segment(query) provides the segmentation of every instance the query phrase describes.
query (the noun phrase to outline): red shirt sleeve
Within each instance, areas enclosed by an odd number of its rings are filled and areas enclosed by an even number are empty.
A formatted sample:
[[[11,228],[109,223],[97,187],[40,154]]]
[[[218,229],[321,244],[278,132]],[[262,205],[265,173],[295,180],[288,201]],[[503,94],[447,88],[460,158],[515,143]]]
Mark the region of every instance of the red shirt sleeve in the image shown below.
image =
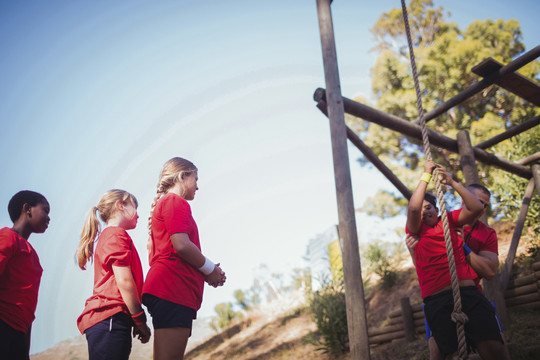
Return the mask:
[[[162,214],[165,228],[170,235],[177,233],[190,233],[192,226],[192,221],[191,210],[186,200],[178,196],[174,196],[169,198],[167,202],[163,205]]]
[[[495,230],[491,229],[490,230],[485,245],[484,251],[490,251],[496,253],[494,254],[498,254],[498,239]]]
[[[112,266],[126,267],[131,265],[132,257],[128,234],[123,230],[119,229],[115,229],[115,233],[110,235],[104,243],[103,246],[103,253],[107,254],[104,259],[103,266],[112,269]]]
[[[13,247],[14,243],[12,238],[7,236],[3,238],[2,237],[2,241],[0,241],[0,274],[3,274],[9,260],[13,255],[14,251]]]

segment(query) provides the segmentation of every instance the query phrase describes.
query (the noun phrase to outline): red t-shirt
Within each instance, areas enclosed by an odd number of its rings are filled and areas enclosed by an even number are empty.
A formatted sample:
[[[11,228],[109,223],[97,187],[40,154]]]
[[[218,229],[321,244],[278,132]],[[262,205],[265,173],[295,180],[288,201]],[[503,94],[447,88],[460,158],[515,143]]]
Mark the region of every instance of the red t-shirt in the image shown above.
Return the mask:
[[[77,320],[77,326],[82,334],[87,329],[119,312],[123,312],[129,315],[129,311],[122,297],[115,278],[112,266],[125,267],[130,266],[133,277],[139,296],[141,302],[143,282],[143,273],[140,259],[137,251],[131,238],[123,228],[115,226],[111,226],[104,229],[101,233],[95,247],[94,256],[94,284],[93,295],[87,299],[83,312]]]
[[[5,227],[0,230],[0,319],[8,325],[16,330],[26,333],[34,320],[38,297],[40,282],[43,270],[41,266],[37,253],[28,241],[9,228]]]
[[[193,244],[200,249],[199,235],[197,226],[192,216],[191,209],[187,201],[177,194],[169,193],[159,199],[152,214],[152,231],[149,261],[150,268],[145,281],[143,293],[151,294],[165,300],[197,310],[201,307],[204,285],[204,275],[188,263],[179,257],[174,248],[170,238],[174,233],[186,233]]]
[[[465,241],[472,251],[477,254],[481,251],[489,251],[494,253],[498,255],[498,241],[497,236],[495,230],[478,220],[474,227],[464,226],[464,237]],[[480,284],[481,278],[479,275],[475,280],[475,284],[480,291],[482,291],[482,288]],[[473,230],[470,236],[471,230]]]
[[[444,236],[443,222],[440,217],[438,223],[433,227],[426,225],[422,222],[420,232],[420,240],[415,249],[415,256],[416,270],[421,291],[422,299],[451,284],[451,280]],[[448,217],[458,280],[469,279],[475,279],[477,276],[473,269],[467,264],[463,250],[463,240],[458,237],[454,229],[454,225],[457,221],[461,209],[448,213]],[[410,233],[407,228],[407,233]]]

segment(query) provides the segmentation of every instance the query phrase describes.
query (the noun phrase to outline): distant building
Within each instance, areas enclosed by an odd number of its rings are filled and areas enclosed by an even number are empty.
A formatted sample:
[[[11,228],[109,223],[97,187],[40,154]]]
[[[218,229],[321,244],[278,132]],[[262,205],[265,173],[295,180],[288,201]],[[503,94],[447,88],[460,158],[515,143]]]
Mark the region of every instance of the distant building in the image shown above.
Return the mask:
[[[323,287],[324,284],[336,279],[336,275],[343,275],[343,267],[339,237],[338,226],[334,225],[308,241],[307,256],[312,277],[312,289],[315,291]],[[369,243],[370,241],[379,240],[391,242],[398,242],[403,240],[395,229],[404,229],[404,225],[406,220],[402,214],[389,219],[382,219],[376,216],[371,216],[362,212],[355,213],[359,246]]]
[[[336,266],[341,266],[341,253],[339,247],[339,242],[338,227],[334,225],[322,233],[309,240],[308,244],[307,255],[312,277],[312,288],[314,291],[322,288],[324,284],[330,282],[333,277],[333,270],[335,271]]]

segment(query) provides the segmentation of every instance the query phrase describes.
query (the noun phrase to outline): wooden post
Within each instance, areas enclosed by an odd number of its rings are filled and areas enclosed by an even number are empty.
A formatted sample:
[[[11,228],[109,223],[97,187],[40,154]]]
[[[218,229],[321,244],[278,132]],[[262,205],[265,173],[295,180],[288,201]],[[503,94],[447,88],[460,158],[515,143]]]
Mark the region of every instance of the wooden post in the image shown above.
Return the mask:
[[[501,274],[501,289],[503,292],[506,290],[511,275],[511,271],[513,263],[519,242],[526,218],[527,213],[530,202],[534,189],[534,178],[531,178],[529,182],[525,191],[524,197],[518,218],[516,224],[504,267]]]
[[[535,184],[536,191],[539,197],[540,197],[540,163],[536,164],[533,164],[531,167],[532,172]]]
[[[351,360],[370,360],[369,342],[365,309],[364,293],[360,262],[350,171],[343,103],[341,93],[336,51],[330,4],[330,0],[317,0],[318,15],[327,94],[328,114],[330,121],[330,128],[332,145],[339,224],[339,231],[341,240],[346,303],[349,341]]]
[[[470,140],[469,133],[463,129],[457,136],[457,141],[460,158],[460,163],[465,179],[466,186],[475,183],[479,183],[478,171],[476,165],[474,153]],[[503,329],[507,329],[509,325],[509,318],[507,312],[504,294],[500,286],[500,278],[498,272],[492,280],[483,279],[484,292],[487,298],[495,304]],[[484,213],[480,220],[487,225],[487,215]]]
[[[465,178],[465,182],[466,186],[467,186],[473,183],[479,183],[479,179],[478,174],[474,153],[470,140],[469,133],[465,130],[461,130],[457,136],[457,141],[458,149],[460,157],[460,162],[463,173]]]
[[[407,342],[413,342],[415,338],[415,331],[413,315],[412,308],[410,303],[410,299],[407,297],[405,297],[400,299],[401,306],[401,310],[403,319],[405,335]]]

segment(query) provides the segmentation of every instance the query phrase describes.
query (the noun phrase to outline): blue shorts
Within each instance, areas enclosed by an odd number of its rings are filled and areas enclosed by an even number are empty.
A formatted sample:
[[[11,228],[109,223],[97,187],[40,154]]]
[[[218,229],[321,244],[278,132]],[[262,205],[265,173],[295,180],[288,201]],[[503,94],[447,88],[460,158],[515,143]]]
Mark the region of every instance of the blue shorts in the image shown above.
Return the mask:
[[[196,310],[188,307],[171,302],[150,294],[143,294],[142,300],[144,305],[147,307],[149,312],[152,317],[152,322],[154,329],[179,327],[192,329],[193,320],[196,316]]]
[[[84,331],[87,339],[89,356],[89,360],[128,360],[131,351],[132,343],[132,331],[133,323],[131,317],[123,312],[120,312],[107,319],[102,321]]]
[[[16,330],[10,326],[5,323],[4,321],[0,320],[0,359],[19,360],[29,360],[29,347],[26,341],[26,335],[21,331]]]

